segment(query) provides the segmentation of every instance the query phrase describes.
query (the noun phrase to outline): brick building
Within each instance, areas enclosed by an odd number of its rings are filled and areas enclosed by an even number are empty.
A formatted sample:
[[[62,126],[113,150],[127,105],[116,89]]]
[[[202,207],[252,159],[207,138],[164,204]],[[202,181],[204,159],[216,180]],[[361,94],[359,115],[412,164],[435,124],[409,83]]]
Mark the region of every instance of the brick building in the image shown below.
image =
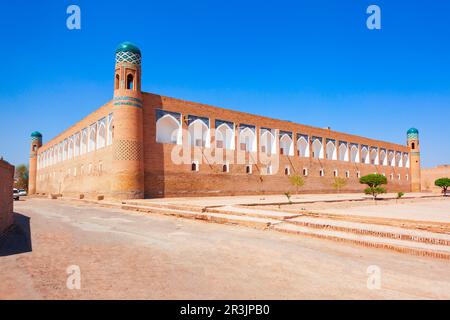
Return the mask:
[[[119,199],[173,196],[257,194],[282,193],[293,189],[288,176],[299,175],[306,177],[302,192],[334,192],[332,184],[335,177],[347,178],[347,184],[341,191],[359,192],[363,189],[358,180],[360,176],[372,173],[384,174],[388,179],[388,191],[420,191],[420,158],[417,128],[408,130],[408,145],[401,145],[260,116],[167,97],[141,91],[141,52],[135,45],[126,42],[117,47],[114,80],[114,98],[85,118],[43,145],[40,132],[32,133],[30,164],[30,193],[48,194],[52,193],[77,197],[81,195],[90,198],[101,196]]]

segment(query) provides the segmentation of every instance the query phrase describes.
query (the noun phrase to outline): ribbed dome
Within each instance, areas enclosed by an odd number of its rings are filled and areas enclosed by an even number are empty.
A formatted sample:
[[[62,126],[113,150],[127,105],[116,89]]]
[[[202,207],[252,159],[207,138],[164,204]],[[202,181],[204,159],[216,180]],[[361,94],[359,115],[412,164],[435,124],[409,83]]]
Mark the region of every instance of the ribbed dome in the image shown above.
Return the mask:
[[[122,42],[116,49],[116,53],[121,52],[130,52],[141,55],[141,51],[140,50],[137,46],[130,42]]]
[[[419,133],[418,129],[414,128],[410,128],[407,132],[407,134],[417,134]]]

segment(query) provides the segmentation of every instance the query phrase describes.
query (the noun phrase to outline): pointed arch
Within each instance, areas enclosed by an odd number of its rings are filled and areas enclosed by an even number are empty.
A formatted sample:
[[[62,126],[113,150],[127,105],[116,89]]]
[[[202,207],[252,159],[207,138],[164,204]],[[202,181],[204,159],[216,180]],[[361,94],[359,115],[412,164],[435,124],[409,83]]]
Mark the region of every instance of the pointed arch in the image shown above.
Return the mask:
[[[275,137],[270,130],[264,130],[264,131],[261,135],[260,140],[260,144],[261,152],[266,154],[267,155],[277,154],[276,153],[276,144]]]
[[[402,157],[401,152],[397,152],[395,158],[395,164],[397,167],[401,167],[403,166],[402,161]]]
[[[379,164],[378,153],[378,149],[374,148],[372,148],[370,152],[370,164],[374,165],[378,165]]]
[[[307,140],[304,136],[300,136],[297,141],[297,145],[298,155],[301,157],[309,157],[309,145]]]
[[[181,125],[177,119],[173,115],[169,114],[166,114],[160,118],[156,123],[156,142],[160,143],[175,144],[181,144]]]
[[[403,156],[403,162],[405,167],[408,168],[409,168],[410,164],[409,166],[409,155],[408,153],[404,153]]]
[[[331,160],[336,160],[337,158],[337,152],[335,144],[336,143],[330,140],[329,140],[326,145],[326,159]]]
[[[347,161],[349,160],[348,153],[348,148],[346,143],[340,143],[339,148],[339,160],[342,161]]]
[[[317,138],[315,139],[313,139],[312,148],[313,154],[313,158],[319,159],[323,159],[323,146],[321,140],[322,139]]]
[[[189,124],[188,128],[188,132],[190,139],[189,138],[190,143],[192,146],[203,147],[209,147],[209,128],[206,124],[205,122],[200,119],[196,119]]]
[[[230,128],[230,126],[226,123],[222,123],[215,129],[215,133],[216,147],[218,148],[222,148],[230,150],[234,150],[234,128]]]
[[[283,134],[280,139],[280,154],[292,156],[294,155],[293,148],[293,142],[291,137],[287,134]]]
[[[88,148],[88,152],[95,151],[96,147],[97,139],[97,123],[95,123],[91,125],[89,129],[89,137]]]
[[[391,166],[395,166],[395,158],[394,153],[391,149],[388,153],[388,165]]]
[[[114,131],[114,120],[113,113],[110,113],[108,116],[108,122],[107,143],[106,143],[108,146],[112,144],[113,143]]]
[[[248,127],[243,127],[245,128],[240,129],[239,136],[239,142],[240,150],[250,152],[255,152],[257,151],[256,144],[256,139],[254,131]]]
[[[368,152],[368,147],[364,146],[362,146],[360,153],[361,151],[361,163],[365,163],[365,164],[369,163],[369,159],[368,155],[369,151]]]
[[[128,74],[127,76],[126,83],[126,89],[130,90],[134,90],[134,76],[132,74]]]
[[[382,149],[380,152],[379,157],[379,163],[384,166],[388,165],[387,164],[387,162],[386,151]]]
[[[353,145],[351,146],[350,155],[350,159],[352,163],[359,163],[359,151],[357,145]]]

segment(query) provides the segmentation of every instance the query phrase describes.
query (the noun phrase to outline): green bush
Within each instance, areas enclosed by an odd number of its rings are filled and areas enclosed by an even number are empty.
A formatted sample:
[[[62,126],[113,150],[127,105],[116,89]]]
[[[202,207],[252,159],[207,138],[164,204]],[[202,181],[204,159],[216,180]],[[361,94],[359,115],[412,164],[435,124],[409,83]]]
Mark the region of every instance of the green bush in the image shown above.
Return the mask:
[[[442,190],[443,195],[446,196],[447,194],[447,190],[450,185],[450,178],[444,177],[445,178],[440,178],[436,180],[435,181],[435,185],[441,188]]]
[[[365,184],[369,187],[364,190],[364,194],[372,195],[374,200],[376,199],[379,194],[381,194],[386,193],[386,189],[382,187],[379,186],[387,184],[387,179],[384,175],[378,174],[370,174],[360,178],[360,180],[359,180],[361,184]]]

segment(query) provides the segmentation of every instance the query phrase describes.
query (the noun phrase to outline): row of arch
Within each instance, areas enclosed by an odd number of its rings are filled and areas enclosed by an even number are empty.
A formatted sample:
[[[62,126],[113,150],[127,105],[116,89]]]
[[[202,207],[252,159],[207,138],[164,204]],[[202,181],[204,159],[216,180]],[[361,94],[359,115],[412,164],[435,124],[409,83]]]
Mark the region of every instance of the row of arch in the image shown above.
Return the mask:
[[[402,167],[409,167],[409,154],[403,152],[362,145],[340,141],[338,147],[335,139],[324,139],[319,137],[297,134],[297,156],[302,157],[312,157],[318,159],[336,160],[357,163]],[[279,131],[260,127],[260,152],[270,155],[279,153],[283,155],[294,156],[294,144],[291,132]],[[182,135],[181,114],[167,112],[158,118],[156,124],[156,142],[163,143],[182,144]],[[188,141],[193,146],[210,148],[211,143],[209,119],[194,117],[188,122]],[[235,150],[235,125],[231,122],[216,120],[215,139],[215,148],[221,148]],[[254,152],[258,151],[255,126],[241,124],[238,128],[238,148],[245,151]],[[278,142],[276,136],[280,137]]]
[[[39,154],[38,155],[37,163],[38,169],[45,168],[56,164],[85,154],[105,147],[112,144],[114,127],[114,120],[112,112],[106,117],[102,118],[94,123],[78,132],[75,133],[57,143]]]

